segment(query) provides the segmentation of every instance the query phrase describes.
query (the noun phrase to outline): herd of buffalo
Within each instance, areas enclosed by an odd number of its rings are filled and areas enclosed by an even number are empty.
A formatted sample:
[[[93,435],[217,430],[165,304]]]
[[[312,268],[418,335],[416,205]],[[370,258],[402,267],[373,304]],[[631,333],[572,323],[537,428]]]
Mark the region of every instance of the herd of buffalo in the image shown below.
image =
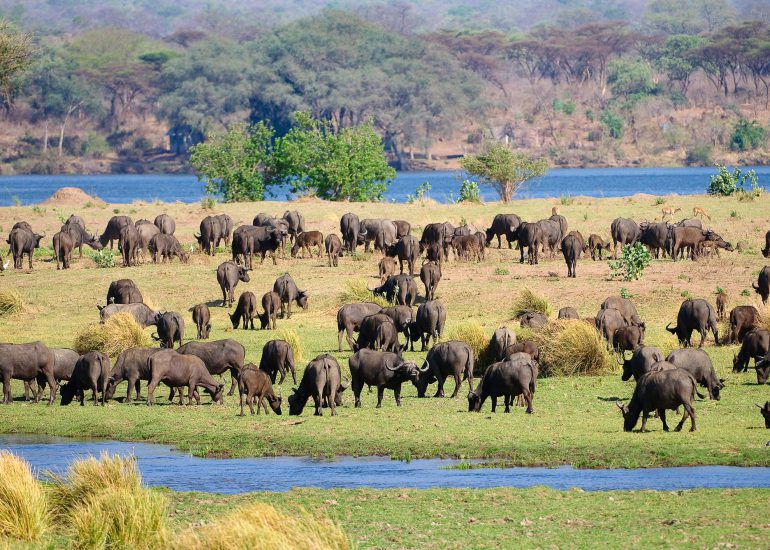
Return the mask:
[[[309,362],[298,385],[292,348],[284,339],[266,342],[258,366],[245,361],[245,347],[233,339],[208,341],[212,316],[206,303],[191,307],[198,340],[183,344],[185,323],[181,313],[156,311],[145,305],[140,289],[129,278],[111,282],[100,315],[101,322],[118,313],[129,313],[141,327],[155,326],[160,348],[131,348],[120,354],[113,366],[102,352],[91,351],[82,355],[68,349],[52,349],[39,342],[0,345],[3,403],[11,403],[10,379],[24,380],[25,398],[40,401],[47,384],[52,404],[59,389],[63,406],[76,399],[82,404],[89,389],[95,404],[114,398],[117,385],[127,382],[126,403],[140,396],[140,380],[147,383],[147,405],[153,405],[155,388],[162,383],[170,388],[170,398],[183,403],[183,388],[187,388],[187,404],[200,403],[200,388],[221,404],[225,387],[213,376],[231,373],[230,396],[238,385],[241,416],[246,402],[253,415],[255,407],[281,414],[282,397],[272,389],[279,373],[281,385],[289,371],[296,386],[289,398],[289,414],[300,414],[311,397],[318,416],[328,406],[333,416],[345,390],[351,388],[358,408],[363,387],[377,387],[379,408],[387,388],[400,406],[402,384],[411,382],[423,398],[430,384],[437,382],[435,397],[443,397],[446,378],[455,378],[454,398],[467,379],[469,411],[479,411],[488,398],[494,412],[500,396],[508,413],[515,399],[531,414],[541,353],[534,341],[517,342],[516,333],[504,326],[496,330],[489,343],[490,363],[474,389],[474,352],[467,343],[455,340],[440,342],[447,316],[446,307],[434,296],[447,260],[480,261],[493,240],[520,248],[520,261],[536,264],[541,253],[553,256],[561,249],[569,277],[576,277],[577,262],[584,252],[601,261],[603,252],[617,256],[618,247],[642,242],[655,257],[698,259],[722,249],[732,251],[734,247],[694,218],[675,223],[615,219],[610,226],[611,243],[592,233],[586,240],[579,231],[568,231],[568,222],[554,206],[551,217],[530,223],[513,214],[497,214],[484,232],[467,225],[455,227],[448,222],[426,224],[419,240],[411,234],[411,224],[405,220],[362,219],[350,212],[340,218],[340,236],[306,229],[303,215],[289,210],[280,218],[258,213],[251,225],[234,223],[229,215],[206,216],[195,236],[201,251],[214,256],[222,243],[231,249],[232,258],[217,267],[216,276],[225,306],[237,305],[230,316],[233,328],[254,329],[254,316],[259,318],[261,329],[276,329],[277,317],[290,318],[292,304],[307,310],[310,296],[285,272],[262,297],[260,314],[256,295],[246,290],[235,301],[235,286],[248,281],[254,255],[270,256],[274,264],[290,243],[292,257],[326,253],[330,268],[338,265],[338,257],[355,253],[360,244],[384,254],[379,263],[380,285],[372,291],[394,304],[386,308],[372,302],[344,304],[337,313],[338,352],[344,338],[354,354],[348,361],[349,383],[345,382],[339,362],[326,353]],[[561,308],[559,318],[592,323],[606,339],[608,348],[616,351],[623,368],[622,379],[637,381],[631,400],[620,406],[626,431],[634,429],[641,415],[643,432],[650,412],[656,412],[667,431],[665,410],[684,408],[678,431],[689,417],[691,431],[695,429],[694,401],[699,384],[707,389],[709,398],[718,400],[725,383],[716,374],[709,356],[700,349],[710,332],[719,344],[717,321],[725,316],[725,295],[718,295],[716,308],[704,299],[686,299],[681,306],[674,326],[665,326],[683,346],[665,357],[658,347],[644,345],[645,325],[630,299],[607,297],[594,318],[579,320],[574,308]],[[152,222],[114,215],[100,236],[88,234],[83,219],[73,214],[52,238],[57,268],[69,268],[73,250],[86,245],[97,250],[116,242],[126,268],[150,255],[154,263],[176,258],[187,263],[189,254],[174,235],[176,223],[164,213]],[[758,326],[759,313],[755,307],[742,305],[730,310],[728,343],[741,343],[740,352],[734,356],[733,371],[746,371],[752,358],[759,385],[770,379],[770,332]],[[36,233],[26,221],[15,223],[7,240],[15,269],[21,269],[25,253],[31,270],[33,254],[45,235]],[[765,266],[753,287],[765,303],[770,295],[770,267]],[[402,353],[419,341],[427,355],[421,367],[403,358]],[[538,312],[522,312],[518,322],[536,330],[549,320]],[[426,300],[414,311],[418,290],[414,277],[418,267]],[[770,401],[759,407],[770,429]],[[770,230],[762,254],[770,258]],[[698,348],[692,347],[692,332],[700,334]]]

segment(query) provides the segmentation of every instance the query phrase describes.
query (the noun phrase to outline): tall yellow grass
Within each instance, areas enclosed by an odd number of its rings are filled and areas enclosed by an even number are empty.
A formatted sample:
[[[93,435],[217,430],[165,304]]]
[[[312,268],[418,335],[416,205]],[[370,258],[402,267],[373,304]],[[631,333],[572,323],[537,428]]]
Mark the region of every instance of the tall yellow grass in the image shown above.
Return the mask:
[[[182,550],[270,550],[274,549],[291,550],[346,550],[354,547],[340,526],[328,519],[315,517],[304,511],[286,514],[265,503],[258,503],[234,510],[211,523],[197,528],[193,528],[174,536],[171,542],[172,548]]]
[[[27,541],[37,541],[49,528],[49,517],[46,500],[46,495],[41,485],[35,478],[28,463],[21,458],[7,451],[0,451],[0,536],[15,539]]]
[[[134,347],[152,347],[153,343],[149,335],[138,325],[133,317],[127,313],[119,313],[109,318],[104,324],[92,324],[85,327],[78,332],[73,343],[73,349],[82,354],[91,351],[100,351],[111,357],[116,357],[125,350]]]
[[[458,340],[467,344],[473,352],[474,356],[474,375],[482,373],[485,367],[492,363],[492,358],[488,352],[490,338],[485,332],[481,324],[474,320],[471,320],[460,324],[451,331],[448,336],[448,340]]]
[[[552,309],[547,299],[543,296],[533,291],[527,287],[523,287],[519,292],[513,302],[513,318],[517,317],[523,313],[528,312],[535,312],[540,313],[546,316],[551,316]]]
[[[532,334],[532,339],[539,345],[540,353],[541,373],[546,376],[553,375],[569,376],[574,375],[596,375],[611,372],[614,367],[615,363],[599,333],[593,326],[584,322],[572,322],[568,320],[550,322],[537,332]]]
[[[304,347],[297,333],[291,329],[281,329],[278,334],[278,338],[286,341],[292,349],[294,359],[297,364],[301,363],[304,355]]]
[[[19,292],[13,289],[4,289],[0,291],[0,317],[11,316],[24,310],[24,302]]]
[[[357,279],[349,279],[345,284],[345,289],[339,294],[339,305],[350,303],[367,302],[373,302],[383,307],[389,307],[391,304],[383,297],[374,295],[367,285],[367,279],[359,278]]]

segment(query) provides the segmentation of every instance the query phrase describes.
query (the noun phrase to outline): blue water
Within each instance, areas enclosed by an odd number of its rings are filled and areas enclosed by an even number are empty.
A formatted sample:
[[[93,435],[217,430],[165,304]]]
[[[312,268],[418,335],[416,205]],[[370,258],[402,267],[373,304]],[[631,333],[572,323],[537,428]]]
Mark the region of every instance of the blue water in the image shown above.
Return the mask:
[[[0,176],[0,206],[12,205],[18,199],[23,205],[44,201],[60,187],[75,186],[110,203],[129,203],[135,200],[174,202],[197,202],[205,195],[202,183],[193,175],[121,175],[55,176],[32,175],[28,176]],[[610,169],[554,169],[544,177],[529,183],[517,194],[518,198],[558,197],[562,195],[608,197],[628,196],[638,193],[657,195],[678,194],[703,194],[708,186],[709,176],[716,171],[712,168],[614,168]],[[429,197],[440,202],[448,202],[459,197],[460,172],[437,171],[433,172],[400,172],[384,196],[387,201],[406,202],[408,194],[413,194],[418,186],[427,181],[431,186]],[[755,168],[762,186],[770,188],[770,166]],[[482,198],[486,201],[500,200],[495,190],[488,186],[481,186]],[[287,190],[275,190],[277,200],[287,199]]]
[[[231,494],[258,491],[285,491],[294,487],[339,488],[471,488],[547,486],[554,489],[565,490],[576,487],[588,491],[623,490],[678,490],[698,488],[770,488],[770,468],[714,466],[638,469],[577,469],[567,466],[555,468],[485,468],[465,470],[445,468],[458,464],[457,460],[425,459],[406,462],[380,457],[351,458],[341,457],[330,460],[317,460],[300,457],[233,459],[197,458],[161,445],[107,441],[84,441],[44,436],[0,436],[0,448],[9,449],[27,460],[36,472],[54,471],[62,473],[73,460],[89,456],[98,456],[103,452],[135,456],[145,483],[150,486],[164,486],[179,491],[197,491]]]

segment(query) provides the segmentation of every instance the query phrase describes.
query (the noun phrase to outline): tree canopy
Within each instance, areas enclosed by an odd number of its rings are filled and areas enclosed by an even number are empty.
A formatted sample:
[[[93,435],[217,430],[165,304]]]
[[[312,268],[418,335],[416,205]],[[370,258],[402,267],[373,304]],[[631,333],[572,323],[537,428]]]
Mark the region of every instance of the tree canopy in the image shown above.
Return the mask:
[[[496,143],[486,147],[483,152],[477,155],[468,155],[461,160],[461,166],[468,174],[480,178],[482,183],[494,186],[498,191],[503,202],[508,204],[516,191],[524,182],[544,175],[548,170],[548,163],[546,159],[530,156],[501,143]]]
[[[32,48],[30,36],[22,32],[14,25],[0,18],[0,101],[7,104],[11,101],[13,89],[17,80],[30,64],[32,60]]]

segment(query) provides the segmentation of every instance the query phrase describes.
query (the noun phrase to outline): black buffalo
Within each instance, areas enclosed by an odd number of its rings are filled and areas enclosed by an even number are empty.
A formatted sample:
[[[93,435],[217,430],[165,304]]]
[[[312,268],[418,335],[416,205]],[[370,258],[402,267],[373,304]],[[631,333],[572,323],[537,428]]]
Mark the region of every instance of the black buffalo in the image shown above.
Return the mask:
[[[683,302],[680,308],[677,318],[677,326],[670,328],[670,323],[666,326],[666,330],[673,334],[677,335],[680,345],[686,347],[691,345],[691,335],[693,330],[699,331],[701,338],[700,343],[698,347],[702,347],[704,341],[709,330],[713,333],[715,343],[718,343],[718,328],[715,310],[706,300],[698,299],[692,300],[688,299]]]
[[[473,351],[465,342],[457,341],[448,341],[434,346],[428,353],[418,378],[414,383],[417,389],[418,397],[425,397],[428,385],[437,380],[438,385],[435,397],[444,397],[444,384],[447,376],[453,376],[455,381],[455,388],[451,398],[457,397],[462,381],[468,379],[469,391],[473,392],[473,379],[474,357]]]
[[[422,265],[420,272],[420,279],[423,283],[425,288],[425,299],[429,301],[434,299],[436,289],[441,279],[441,267],[439,263],[435,261],[427,261]]]
[[[680,431],[685,421],[689,417],[691,421],[691,431],[695,431],[695,411],[693,407],[693,402],[696,392],[696,381],[689,372],[671,365],[672,368],[652,371],[644,375],[638,380],[633,394],[628,406],[617,403],[624,416],[624,431],[632,431],[637,424],[640,415],[642,415],[642,422],[641,431],[645,433],[647,419],[651,411],[656,411],[663,424],[664,432],[669,430],[665,415],[666,410],[673,410],[683,405],[685,411],[680,422],[676,427],[676,431]]]
[[[250,278],[245,268],[236,264],[231,261],[226,261],[219,265],[217,269],[217,280],[221,289],[223,297],[223,306],[231,306],[234,300],[234,289],[239,281],[249,282]]]
[[[442,335],[446,321],[446,309],[442,302],[435,300],[425,302],[418,307],[417,313],[414,322],[412,322],[409,329],[410,345],[411,351],[414,351],[413,345],[415,341],[421,340],[421,351],[425,351],[427,345],[432,337],[434,347]]]
[[[291,373],[293,383],[296,384],[296,371],[293,350],[291,346],[284,340],[270,340],[263,347],[260,361],[259,368],[268,374],[272,383],[275,383],[277,374],[280,373],[280,379],[279,384],[283,384],[287,370]]]
[[[281,300],[281,313],[282,317],[287,319],[291,317],[291,303],[294,302],[305,311],[308,307],[308,300],[309,296],[306,290],[299,290],[293,279],[288,273],[285,273],[275,280],[272,291],[277,293]]]
[[[351,350],[354,350],[354,343],[352,338],[353,332],[358,332],[362,321],[367,317],[374,314],[379,313],[382,309],[379,305],[371,302],[355,303],[343,305],[337,312],[338,346],[338,351],[342,352],[342,342],[344,333]]]
[[[67,405],[71,403],[73,398],[77,397],[82,407],[84,404],[86,390],[92,390],[93,405],[105,404],[108,380],[110,375],[110,365],[108,357],[99,351],[91,351],[80,357],[75,366],[69,381],[61,387],[61,405]],[[97,396],[101,392],[101,401]]]
[[[679,368],[683,369],[690,373],[700,385],[707,388],[710,399],[715,400],[720,400],[720,392],[724,385],[724,380],[718,378],[716,374],[712,363],[707,353],[700,349],[680,349],[672,351],[666,358],[666,361],[675,365]]]
[[[419,369],[414,362],[404,360],[398,355],[394,353],[375,351],[367,349],[360,349],[349,360],[349,367],[352,379],[351,384],[355,399],[355,408],[361,407],[360,395],[364,385],[377,386],[378,396],[377,408],[381,408],[385,388],[393,390],[397,406],[401,405],[401,387],[403,383],[416,380],[419,375]]]
[[[758,284],[751,284],[757,294],[761,296],[763,304],[767,304],[768,296],[770,296],[770,266],[763,267],[758,276]]]
[[[297,415],[301,414],[309,398],[313,398],[315,406],[314,416],[322,416],[323,403],[327,402],[331,411],[332,416],[336,415],[336,408],[341,402],[341,393],[346,388],[341,383],[341,369],[335,358],[327,354],[323,354],[318,356],[307,365],[299,386],[289,398],[290,408],[290,415]]]
[[[494,237],[497,237],[498,243],[498,248],[501,248],[501,239],[504,234],[508,244],[508,249],[512,248],[513,243],[516,239],[516,234],[519,226],[522,222],[521,218],[515,214],[497,214],[493,220],[490,228],[486,229],[485,233],[486,239],[486,246],[490,245]]]
[[[527,405],[526,413],[531,414],[533,410],[532,405],[538,374],[538,368],[531,356],[525,353],[515,353],[505,361],[493,363],[486,370],[476,389],[468,394],[469,412],[480,412],[483,405],[487,398],[492,398],[492,412],[496,412],[497,398],[502,396],[504,398],[505,412],[510,412],[510,406],[516,396],[522,395]]]

